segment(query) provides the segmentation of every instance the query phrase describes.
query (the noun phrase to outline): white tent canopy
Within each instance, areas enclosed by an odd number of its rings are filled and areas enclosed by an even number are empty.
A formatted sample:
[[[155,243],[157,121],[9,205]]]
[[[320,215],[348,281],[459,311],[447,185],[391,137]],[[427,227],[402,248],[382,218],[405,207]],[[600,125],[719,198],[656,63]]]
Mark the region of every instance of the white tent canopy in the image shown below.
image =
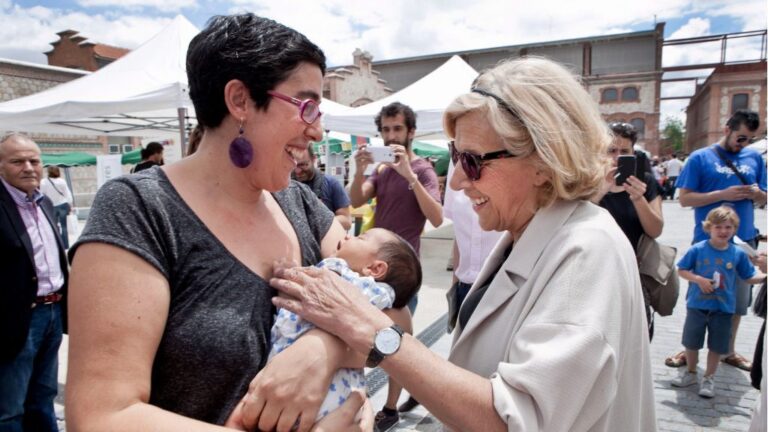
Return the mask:
[[[378,134],[373,118],[380,112],[381,108],[393,102],[398,101],[411,107],[417,113],[417,129],[416,133],[417,137],[432,136],[442,136],[442,116],[445,109],[455,97],[468,92],[473,81],[479,74],[462,59],[458,56],[454,56],[445,63],[424,77],[398,92],[377,101],[352,109],[340,114],[331,114],[324,116],[324,129],[365,136],[374,136]]]
[[[32,95],[0,103],[0,130],[14,130],[30,132],[61,134],[155,137],[179,137],[179,108],[187,110],[185,119],[194,117],[194,110],[188,94],[186,63],[188,45],[199,30],[183,16],[178,15],[167,27],[138,48],[96,72]],[[327,114],[345,112],[350,108],[325,99],[321,105],[323,112]]]
[[[131,136],[155,135],[158,130],[178,130],[177,108],[191,109],[185,66],[187,48],[190,40],[200,31],[180,14],[162,31],[138,48],[96,72],[42,92],[0,104],[0,129],[10,129],[34,132],[73,134],[95,134]]]

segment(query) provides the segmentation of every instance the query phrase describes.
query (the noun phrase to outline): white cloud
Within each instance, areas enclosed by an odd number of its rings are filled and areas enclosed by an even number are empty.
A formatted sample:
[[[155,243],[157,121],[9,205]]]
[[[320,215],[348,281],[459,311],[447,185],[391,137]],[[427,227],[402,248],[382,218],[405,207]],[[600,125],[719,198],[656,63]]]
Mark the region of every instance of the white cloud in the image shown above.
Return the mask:
[[[196,0],[78,0],[77,3],[82,7],[112,7],[133,10],[144,8],[152,8],[157,10],[166,12],[179,11],[184,8],[189,8],[197,6]]]
[[[523,8],[512,2],[501,2],[497,0],[478,0],[469,5],[465,2],[451,0],[439,2],[431,1],[393,0],[373,11],[369,2],[297,0],[286,2],[251,0],[235,0],[237,6],[231,10],[250,10],[289,25],[304,33],[324,49],[331,65],[351,63],[351,52],[357,47],[370,51],[376,60],[562,39],[630,31],[631,26],[640,22],[647,22],[650,31],[655,13],[659,21],[678,16],[690,0],[647,0],[640,5],[629,2],[625,5],[617,5],[615,1],[603,0],[584,0],[576,7],[564,2],[559,6],[549,2],[530,2]]]
[[[374,61],[447,52],[620,33],[643,29],[652,30],[654,22],[677,22],[682,16],[691,18],[669,38],[691,37],[709,34],[721,19],[731,20],[739,30],[765,29],[768,10],[763,0],[607,0],[580,0],[577,5],[569,0],[518,2],[491,0],[460,1],[456,0],[391,0],[387,3],[346,0],[77,0],[80,9],[67,10],[38,7],[25,8],[13,4],[11,0],[0,0],[0,57],[45,63],[42,52],[50,50],[50,43],[56,40],[55,32],[73,28],[92,41],[130,48],[135,48],[161,29],[170,19],[168,12],[181,10],[201,16],[197,25],[202,25],[208,15],[246,10],[275,19],[304,33],[324,50],[332,66],[352,63],[352,51],[358,48],[372,52]],[[664,65],[720,61],[719,42],[714,45],[667,47],[664,51]],[[729,42],[728,61],[750,58],[760,51],[759,38],[756,43],[743,40]],[[673,114],[679,113],[678,105],[687,101],[664,101],[662,105],[662,119],[671,108]]]
[[[0,20],[4,23],[0,28],[0,57],[46,64],[47,60],[43,53],[52,50],[50,43],[59,39],[56,33],[68,29],[79,31],[80,35],[96,43],[101,43],[133,49],[140,45],[170,22],[170,18],[155,18],[144,16],[125,15],[114,19],[101,15],[91,15],[80,12],[65,12],[39,6],[26,9],[16,5],[6,10],[0,12]]]
[[[703,36],[710,34],[710,20],[705,18],[700,18],[696,17],[689,20],[686,24],[682,26],[676,31],[670,35],[668,39],[679,39]]]

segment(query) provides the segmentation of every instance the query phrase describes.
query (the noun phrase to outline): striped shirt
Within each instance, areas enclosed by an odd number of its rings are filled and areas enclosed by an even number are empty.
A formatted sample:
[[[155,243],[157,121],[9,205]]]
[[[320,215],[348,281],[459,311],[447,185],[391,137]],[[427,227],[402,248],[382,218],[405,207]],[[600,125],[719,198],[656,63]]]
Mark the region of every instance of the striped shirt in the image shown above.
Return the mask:
[[[14,201],[27,230],[28,237],[31,243],[38,284],[37,295],[42,296],[58,291],[64,285],[64,277],[60,266],[58,246],[55,231],[39,205],[44,196],[39,190],[35,190],[31,196],[7,183],[4,179],[0,180]]]

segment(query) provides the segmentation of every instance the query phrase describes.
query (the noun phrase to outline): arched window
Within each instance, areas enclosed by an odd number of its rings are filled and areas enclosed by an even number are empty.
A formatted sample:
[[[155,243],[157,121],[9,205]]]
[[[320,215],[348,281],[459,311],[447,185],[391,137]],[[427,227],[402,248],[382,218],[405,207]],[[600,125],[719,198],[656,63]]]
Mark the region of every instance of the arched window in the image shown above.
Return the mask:
[[[618,100],[618,93],[616,88],[607,88],[603,89],[602,93],[601,102],[603,103],[610,102],[614,102]]]
[[[627,87],[623,89],[622,90],[621,97],[622,101],[637,101],[638,99],[638,91],[636,87]]]
[[[732,101],[732,105],[731,114],[740,109],[748,109],[748,94],[744,93],[733,94]]]
[[[635,118],[630,121],[631,122],[629,123],[633,125],[637,132],[637,136],[638,140],[642,139],[644,138],[645,128],[645,123],[644,119],[640,118]]]

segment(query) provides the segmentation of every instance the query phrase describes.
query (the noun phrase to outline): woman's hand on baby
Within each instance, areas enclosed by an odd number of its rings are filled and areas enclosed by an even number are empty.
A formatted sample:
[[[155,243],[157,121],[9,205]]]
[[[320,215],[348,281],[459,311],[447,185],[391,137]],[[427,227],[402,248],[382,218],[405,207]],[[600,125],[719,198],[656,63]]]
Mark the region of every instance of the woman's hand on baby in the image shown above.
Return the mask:
[[[247,393],[242,402],[242,423],[247,430],[274,430],[287,432],[293,430],[306,432],[312,427],[337,365],[334,360],[329,360],[322,351],[322,346],[306,334],[295,343],[279,354],[265,366],[251,382]],[[297,422],[299,427],[293,429]]]
[[[367,298],[358,289],[335,273],[326,269],[307,268],[278,269],[269,283],[288,297],[272,297],[273,304],[279,308],[283,308],[295,313],[320,328],[340,338],[355,351],[362,354],[367,354],[372,342],[372,336],[377,330],[391,325],[392,321],[369,302]]]

